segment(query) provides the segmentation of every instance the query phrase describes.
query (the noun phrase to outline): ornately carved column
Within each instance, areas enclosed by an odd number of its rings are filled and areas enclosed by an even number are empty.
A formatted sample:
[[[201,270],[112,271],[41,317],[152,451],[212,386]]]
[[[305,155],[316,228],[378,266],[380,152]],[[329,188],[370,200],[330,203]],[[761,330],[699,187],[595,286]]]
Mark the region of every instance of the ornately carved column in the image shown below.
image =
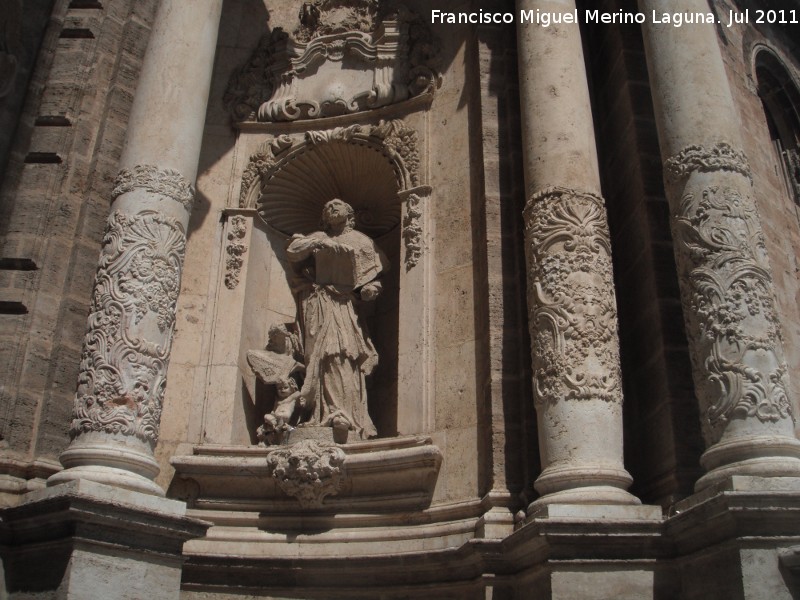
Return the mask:
[[[695,484],[698,491],[733,475],[800,476],[800,443],[794,438],[792,405],[788,397],[787,368],[776,309],[775,291],[754,196],[751,172],[741,143],[739,117],[734,105],[714,25],[697,24],[681,27],[650,23],[651,12],[708,12],[706,0],[640,0],[640,7],[649,17],[643,28],[662,155],[680,285],[697,395],[699,399],[707,448],[700,462],[708,472]]]
[[[546,28],[528,23],[518,26],[518,43],[527,201],[524,213],[528,278],[528,306],[532,351],[534,392],[539,424],[539,442],[544,469],[534,485],[542,495],[531,507],[554,503],[636,504],[640,501],[625,491],[632,481],[623,464],[622,397],[615,297],[613,283],[609,234],[604,200],[601,195],[592,116],[578,24],[555,25]],[[575,0],[517,0],[518,10],[568,13],[575,9]]]
[[[196,176],[222,4],[222,0],[161,0],[130,117],[120,172],[116,180],[91,303],[71,428],[72,442],[60,458],[65,470],[48,479],[49,486],[75,479],[86,479],[159,495],[165,494],[153,481],[159,470],[152,453],[158,436],[189,219],[194,197],[193,182]]]

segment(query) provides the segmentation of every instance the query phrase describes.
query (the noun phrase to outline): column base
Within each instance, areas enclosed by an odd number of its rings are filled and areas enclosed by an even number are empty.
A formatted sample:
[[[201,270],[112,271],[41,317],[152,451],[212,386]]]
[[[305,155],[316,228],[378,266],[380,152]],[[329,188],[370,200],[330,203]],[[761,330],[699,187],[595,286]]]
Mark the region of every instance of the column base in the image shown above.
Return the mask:
[[[695,493],[719,484],[735,476],[770,477],[800,477],[800,441],[792,438],[772,436],[748,436],[720,442],[710,447],[702,456],[700,460],[701,464],[708,472],[695,483]]]
[[[543,506],[551,504],[569,504],[636,505],[641,504],[640,500],[625,490],[632,484],[632,477],[623,469],[604,467],[595,468],[558,466],[546,468],[535,482],[535,487],[542,495],[528,506],[528,515]]]
[[[92,432],[75,439],[59,458],[65,469],[48,478],[46,486],[50,487],[75,480],[87,480],[106,485],[157,496],[165,496],[164,490],[153,481],[160,469],[149,447],[142,442],[125,436],[96,433]]]

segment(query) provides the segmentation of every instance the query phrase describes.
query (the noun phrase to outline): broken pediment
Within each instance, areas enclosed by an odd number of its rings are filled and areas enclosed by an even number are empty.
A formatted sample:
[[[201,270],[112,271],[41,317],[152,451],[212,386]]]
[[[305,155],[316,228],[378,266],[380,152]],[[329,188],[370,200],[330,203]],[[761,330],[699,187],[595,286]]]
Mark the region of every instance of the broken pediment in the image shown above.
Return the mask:
[[[356,113],[382,107],[433,92],[438,77],[429,64],[437,53],[437,44],[427,27],[415,14],[396,2],[324,0],[303,3],[299,18],[299,26],[290,34],[278,27],[265,35],[249,62],[232,77],[224,100],[235,121],[292,121]]]

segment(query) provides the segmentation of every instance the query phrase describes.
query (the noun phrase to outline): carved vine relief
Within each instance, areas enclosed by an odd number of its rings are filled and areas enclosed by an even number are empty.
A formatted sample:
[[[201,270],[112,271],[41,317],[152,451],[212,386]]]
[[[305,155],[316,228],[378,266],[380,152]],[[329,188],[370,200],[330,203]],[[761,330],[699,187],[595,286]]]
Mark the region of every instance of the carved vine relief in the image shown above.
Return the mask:
[[[157,440],[178,295],[186,241],[185,227],[181,221],[152,210],[131,214],[115,209],[108,220],[95,281],[81,360],[79,377],[70,432],[73,437],[91,431],[129,435],[154,444]],[[144,165],[121,171],[115,183],[113,198],[138,188],[169,198],[190,210],[194,191],[188,181],[175,171]]]
[[[152,443],[157,441],[168,362],[186,238],[184,227],[176,220],[149,210],[133,216],[115,210],[109,218],[95,282],[87,331],[85,335],[71,431],[73,438],[83,432],[98,431],[131,435]],[[152,321],[158,335],[147,336],[146,319]]]
[[[665,169],[670,185],[684,185],[680,203],[674,210],[673,232],[681,277],[686,284],[681,286],[698,395],[705,410],[707,436],[716,442],[731,419],[753,417],[765,423],[792,417],[792,410],[787,391],[787,367],[783,356],[781,332],[775,308],[774,286],[768,262],[764,239],[755,203],[750,193],[752,188],[750,170],[745,154],[724,142],[709,148],[693,146],[666,161]]]
[[[535,298],[536,303],[530,310],[530,331],[532,342],[535,399],[538,404],[551,404],[563,400],[584,400],[599,399],[609,402],[622,402],[616,310],[611,263],[610,240],[603,198],[591,193],[563,188],[549,188],[532,195],[525,209],[526,250],[530,267],[528,298]]]

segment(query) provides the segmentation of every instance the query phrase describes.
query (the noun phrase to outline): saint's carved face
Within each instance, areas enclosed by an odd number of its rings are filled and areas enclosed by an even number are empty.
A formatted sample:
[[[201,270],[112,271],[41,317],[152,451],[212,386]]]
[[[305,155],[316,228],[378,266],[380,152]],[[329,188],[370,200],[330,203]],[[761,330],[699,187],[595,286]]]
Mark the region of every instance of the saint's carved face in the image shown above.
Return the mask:
[[[351,226],[354,215],[353,208],[345,202],[339,199],[333,199],[325,204],[322,214],[322,221],[325,228],[340,226],[349,222]]]

